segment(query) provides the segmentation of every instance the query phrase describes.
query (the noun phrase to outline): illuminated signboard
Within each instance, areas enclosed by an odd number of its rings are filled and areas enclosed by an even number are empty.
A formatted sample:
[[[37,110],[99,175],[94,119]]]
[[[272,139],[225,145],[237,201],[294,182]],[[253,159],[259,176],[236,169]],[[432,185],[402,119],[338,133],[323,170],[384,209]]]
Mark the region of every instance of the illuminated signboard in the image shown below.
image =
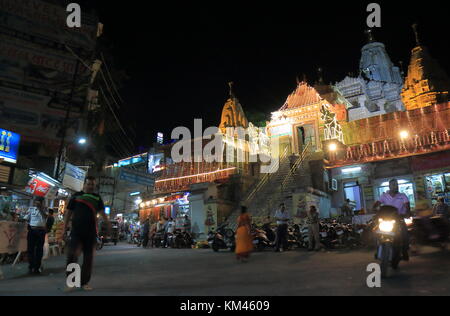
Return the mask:
[[[146,158],[146,154],[142,155],[140,155],[131,157],[126,159],[120,160],[118,163],[118,167],[128,166],[129,165],[141,163],[144,163]]]
[[[18,151],[20,140],[20,135],[0,128],[0,158],[6,162],[15,163],[17,162]]]
[[[149,154],[148,159],[148,165],[147,170],[148,168],[148,173],[153,173],[159,171],[164,166],[162,166],[164,163],[164,153],[159,153],[157,154]]]

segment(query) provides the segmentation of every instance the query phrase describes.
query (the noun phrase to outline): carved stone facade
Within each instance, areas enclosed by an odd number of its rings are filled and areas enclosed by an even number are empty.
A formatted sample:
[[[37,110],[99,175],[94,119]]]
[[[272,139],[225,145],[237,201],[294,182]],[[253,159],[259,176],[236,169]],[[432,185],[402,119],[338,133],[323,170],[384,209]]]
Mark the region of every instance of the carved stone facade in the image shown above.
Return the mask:
[[[225,134],[226,128],[229,127],[239,127],[248,128],[248,121],[240,104],[237,98],[231,95],[223,107],[220,125],[219,127],[221,131]]]
[[[359,70],[360,73],[358,77],[353,77],[347,76],[343,81],[336,83],[336,87],[351,104],[348,108],[349,121],[357,120],[386,113],[405,110],[401,98],[401,91],[403,83],[399,68],[393,65],[386,51],[384,44],[377,42],[372,42],[365,45],[362,49],[362,53]]]
[[[450,81],[448,77],[438,64],[430,55],[426,47],[418,45],[412,51],[410,64],[408,68],[408,75],[407,75],[402,93],[402,98],[407,110],[411,110],[447,102],[449,99]]]
[[[283,153],[283,147],[288,147],[291,154],[299,154],[307,143],[309,143],[313,151],[322,151],[322,140],[335,139],[343,141],[342,129],[339,122],[347,119],[345,105],[337,103],[341,98],[336,98],[340,94],[328,86],[321,86],[321,89],[330,101],[325,98],[313,87],[304,82],[300,82],[294,92],[288,96],[284,105],[277,111],[272,113],[272,118],[267,127],[269,135],[273,138],[276,137],[281,147],[280,153]]]

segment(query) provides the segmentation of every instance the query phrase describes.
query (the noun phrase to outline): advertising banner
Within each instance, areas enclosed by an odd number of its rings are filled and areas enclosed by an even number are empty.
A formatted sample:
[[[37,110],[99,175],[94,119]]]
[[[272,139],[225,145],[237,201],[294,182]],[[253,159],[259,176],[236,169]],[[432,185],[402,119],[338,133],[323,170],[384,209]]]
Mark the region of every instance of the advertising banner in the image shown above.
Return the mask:
[[[46,197],[52,187],[53,186],[44,181],[40,180],[36,178],[32,178],[29,182],[25,190],[28,193],[41,197]]]
[[[4,221],[0,221],[0,254],[13,254],[17,252],[27,252],[27,235],[28,231],[27,228],[27,224],[23,223]]]
[[[78,191],[82,191],[87,171],[73,165],[69,163],[65,163],[65,168],[63,180],[62,184],[68,188],[78,192]]]
[[[119,180],[122,180],[142,185],[147,186],[154,186],[155,182],[155,178],[153,176],[140,172],[132,170],[121,168],[120,171],[119,176]]]
[[[18,152],[20,140],[20,135],[16,133],[0,128],[0,156],[4,161],[12,163],[16,163],[17,161]]]
[[[46,96],[19,90],[2,87],[0,87],[0,126],[7,130],[13,130],[30,141],[45,142],[49,140],[55,141],[59,140],[58,134],[61,130],[65,116],[65,111],[48,107],[51,100],[50,96]],[[71,113],[66,136],[70,139],[77,133],[79,126],[79,114]]]

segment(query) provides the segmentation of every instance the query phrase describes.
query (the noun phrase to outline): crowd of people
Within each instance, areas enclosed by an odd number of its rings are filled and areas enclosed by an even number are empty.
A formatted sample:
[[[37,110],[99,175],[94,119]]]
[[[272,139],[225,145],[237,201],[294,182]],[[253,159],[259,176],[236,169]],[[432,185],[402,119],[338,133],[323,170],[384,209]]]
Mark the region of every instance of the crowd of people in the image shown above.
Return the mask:
[[[142,241],[142,246],[145,248],[152,247],[150,248],[162,246],[160,247],[165,248],[173,247],[173,245],[170,241],[170,237],[177,231],[191,234],[191,221],[188,215],[185,215],[180,226],[172,217],[161,217],[160,221],[152,218],[148,218],[141,224],[140,233],[140,241]],[[163,243],[157,245],[158,242]]]
[[[399,192],[398,180],[392,179],[389,183],[389,191],[383,193],[373,207],[373,214],[377,213],[377,209],[382,206],[394,207],[401,218],[410,218],[412,214],[408,197],[403,193]],[[241,207],[241,214],[238,219],[238,227],[236,233],[236,254],[238,261],[247,261],[253,248],[252,239],[252,219],[247,213],[247,208]],[[320,240],[320,223],[319,212],[315,206],[311,205],[307,211],[301,212],[308,227],[309,239],[308,248],[309,252],[314,250],[319,251],[321,246]],[[275,251],[279,252],[287,249],[287,243],[288,223],[292,220],[290,212],[287,212],[284,203],[281,203],[276,211],[274,216],[277,226],[275,244]],[[427,214],[422,214],[419,209],[415,214],[428,228],[430,240],[434,238],[433,230],[431,226],[430,217],[435,216],[440,216],[445,223],[450,224],[450,208],[445,202],[444,197],[440,197],[437,202]],[[402,256],[405,261],[409,260],[409,239],[408,232],[405,221],[401,221],[399,238],[401,239],[403,247]],[[350,200],[347,199],[342,208],[343,215],[348,217],[353,215]],[[271,219],[269,215],[263,225],[270,225]]]

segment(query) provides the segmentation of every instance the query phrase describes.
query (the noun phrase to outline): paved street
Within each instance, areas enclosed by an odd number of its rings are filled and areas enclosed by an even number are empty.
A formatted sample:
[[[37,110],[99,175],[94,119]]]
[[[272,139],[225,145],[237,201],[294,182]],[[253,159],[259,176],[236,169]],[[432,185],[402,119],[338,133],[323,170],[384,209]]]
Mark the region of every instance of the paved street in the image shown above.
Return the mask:
[[[366,278],[368,274],[365,270],[368,263],[373,261],[372,253],[366,250],[311,253],[299,250],[277,254],[271,252],[255,253],[248,263],[237,263],[229,252],[216,253],[205,249],[144,249],[123,244],[116,246],[107,246],[97,253],[94,274],[91,284],[96,290],[92,292],[84,292],[64,293],[61,289],[65,282],[63,277],[64,257],[54,257],[45,263],[46,270],[43,276],[26,276],[26,264],[20,264],[14,272],[8,267],[3,266],[6,278],[0,282],[0,295],[175,295],[179,296],[224,295],[390,295],[450,295],[450,252],[442,253],[437,250],[428,248],[418,257],[413,257],[409,263],[401,263],[401,269],[392,278],[383,281],[381,289],[369,289],[366,285]]]

